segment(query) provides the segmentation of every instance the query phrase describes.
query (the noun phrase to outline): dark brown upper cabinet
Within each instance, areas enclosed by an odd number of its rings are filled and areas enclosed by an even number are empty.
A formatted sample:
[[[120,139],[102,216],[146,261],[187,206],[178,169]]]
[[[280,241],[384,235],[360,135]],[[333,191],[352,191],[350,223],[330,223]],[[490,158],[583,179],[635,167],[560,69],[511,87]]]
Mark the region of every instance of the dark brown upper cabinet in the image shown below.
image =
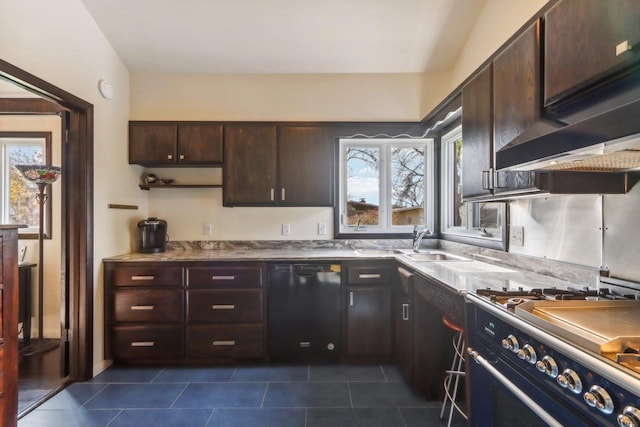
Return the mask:
[[[278,130],[278,176],[279,192],[278,205],[285,206],[332,206],[333,147],[328,128],[317,126],[279,126]]]
[[[477,198],[491,195],[491,183],[493,172],[493,133],[492,124],[493,120],[492,103],[492,67],[490,63],[462,88],[462,124],[463,146],[462,154],[463,158],[463,199]]]
[[[631,66],[640,63],[640,54],[638,49],[640,41],[640,3],[636,0],[561,0],[545,14],[544,106],[549,106],[572,96],[621,77]]]
[[[223,206],[267,206],[276,204],[277,141],[276,126],[268,125],[229,125],[224,128],[224,151],[225,165],[223,171]]]
[[[493,143],[495,152],[525,135],[530,136],[534,133],[541,134],[556,129],[551,124],[542,118],[541,96],[542,92],[541,65],[541,20],[538,20],[526,29],[493,60]],[[501,172],[496,174],[493,186],[494,193],[519,191],[533,186],[533,175],[529,172]]]
[[[225,162],[223,184],[223,206],[332,206],[333,149],[328,128],[320,126],[303,126],[285,125],[279,126],[246,124],[225,126],[224,139]]]
[[[218,166],[222,164],[223,156],[222,124],[204,124],[151,122],[129,122],[129,163],[150,166]]]

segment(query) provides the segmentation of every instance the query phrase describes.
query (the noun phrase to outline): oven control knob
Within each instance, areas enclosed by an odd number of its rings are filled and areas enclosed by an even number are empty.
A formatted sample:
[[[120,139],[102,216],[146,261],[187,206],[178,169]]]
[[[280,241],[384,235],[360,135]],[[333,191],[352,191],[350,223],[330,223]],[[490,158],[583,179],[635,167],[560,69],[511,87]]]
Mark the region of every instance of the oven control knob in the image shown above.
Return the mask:
[[[640,426],[640,410],[632,406],[628,406],[624,408],[623,413],[618,415],[617,419],[619,427],[636,427]]]
[[[594,385],[583,396],[586,403],[590,406],[596,408],[600,411],[606,414],[612,414],[614,409],[614,405],[612,400],[608,392],[603,388],[599,386]]]
[[[502,340],[502,347],[509,350],[514,353],[518,352],[520,348],[519,343],[516,337],[515,336],[510,334],[506,338]]]
[[[576,372],[571,369],[566,369],[557,377],[557,381],[560,386],[569,390],[576,394],[581,393],[582,389],[582,383],[580,378]]]
[[[556,378],[558,375],[558,367],[555,361],[551,356],[545,356],[540,360],[535,363],[537,369],[552,378]]]
[[[537,360],[537,355],[535,351],[534,347],[528,344],[525,344],[517,353],[518,358],[519,358],[526,361],[531,364],[536,364]]]

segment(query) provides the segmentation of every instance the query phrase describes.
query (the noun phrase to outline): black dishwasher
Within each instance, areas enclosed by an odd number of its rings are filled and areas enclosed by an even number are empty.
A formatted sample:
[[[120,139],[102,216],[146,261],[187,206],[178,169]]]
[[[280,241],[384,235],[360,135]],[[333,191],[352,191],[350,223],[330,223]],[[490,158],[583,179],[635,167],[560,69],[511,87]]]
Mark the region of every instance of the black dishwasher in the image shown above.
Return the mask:
[[[340,264],[270,264],[268,270],[268,342],[270,359],[275,362],[333,362],[339,360],[341,336],[341,293]]]

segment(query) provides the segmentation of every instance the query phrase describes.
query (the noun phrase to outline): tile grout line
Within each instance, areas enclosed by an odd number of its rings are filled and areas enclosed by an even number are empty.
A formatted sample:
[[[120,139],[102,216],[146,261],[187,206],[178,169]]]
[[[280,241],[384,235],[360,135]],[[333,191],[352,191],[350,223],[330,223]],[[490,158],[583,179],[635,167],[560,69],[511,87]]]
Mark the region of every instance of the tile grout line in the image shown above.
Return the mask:
[[[266,385],[262,400],[259,407],[260,408],[262,409],[263,407],[270,384],[271,383],[267,382]]]
[[[186,382],[184,385],[183,389],[181,391],[171,404],[170,404],[168,409],[172,409],[174,404],[177,402],[184,393],[186,389],[190,384],[189,382]]]
[[[348,395],[349,393],[350,407],[353,408],[354,408],[353,403],[353,401],[350,387],[350,383],[351,382],[347,381]]]
[[[215,414],[216,414],[217,408],[213,408],[210,415],[205,424],[205,426],[211,425],[210,424],[213,419]]]
[[[81,405],[80,404],[80,408],[82,408],[89,402],[95,398],[96,396],[104,391],[110,383],[103,384],[103,387],[92,396],[88,399]],[[38,409],[37,406],[36,409]]]
[[[116,415],[110,420],[109,421],[105,426],[106,427],[108,427],[113,424],[113,423],[124,411],[124,409],[120,409]]]

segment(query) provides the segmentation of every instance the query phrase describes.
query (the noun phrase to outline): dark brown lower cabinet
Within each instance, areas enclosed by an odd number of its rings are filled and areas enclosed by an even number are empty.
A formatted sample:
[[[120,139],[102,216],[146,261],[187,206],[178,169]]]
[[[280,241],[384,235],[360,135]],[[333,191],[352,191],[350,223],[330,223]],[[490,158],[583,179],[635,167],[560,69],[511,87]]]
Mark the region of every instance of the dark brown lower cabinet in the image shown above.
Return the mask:
[[[225,360],[265,359],[265,340],[263,284],[263,275],[266,269],[263,263],[234,262],[177,262],[173,263],[155,262],[105,262],[106,357],[119,362],[133,363],[142,362],[176,362],[194,360],[201,362]]]
[[[184,356],[183,345],[184,337],[182,325],[137,325],[135,326],[117,326],[112,329],[112,357],[116,360],[140,360],[144,359],[155,360],[162,360],[179,359]]]
[[[398,268],[399,279],[394,289],[393,297],[394,305],[393,310],[394,322],[394,358],[396,363],[401,370],[406,380],[410,383],[414,383],[414,323],[413,302],[412,298],[414,274],[402,268]]]
[[[258,359],[263,357],[264,351],[263,338],[264,334],[263,325],[189,325],[187,328],[187,358],[192,359],[200,359],[204,358],[217,359]]]
[[[413,304],[414,324],[414,386],[428,401],[442,401],[444,395],[443,390],[443,383],[446,369],[450,369],[454,351],[452,345],[454,332],[444,326],[442,322],[442,317],[445,313],[457,322],[463,324],[463,317],[457,317],[458,305],[461,314],[463,301],[461,297],[437,284],[422,277],[416,277]]]
[[[388,359],[392,353],[391,306],[391,286],[347,286],[348,303],[346,314],[346,357],[351,358]]]

